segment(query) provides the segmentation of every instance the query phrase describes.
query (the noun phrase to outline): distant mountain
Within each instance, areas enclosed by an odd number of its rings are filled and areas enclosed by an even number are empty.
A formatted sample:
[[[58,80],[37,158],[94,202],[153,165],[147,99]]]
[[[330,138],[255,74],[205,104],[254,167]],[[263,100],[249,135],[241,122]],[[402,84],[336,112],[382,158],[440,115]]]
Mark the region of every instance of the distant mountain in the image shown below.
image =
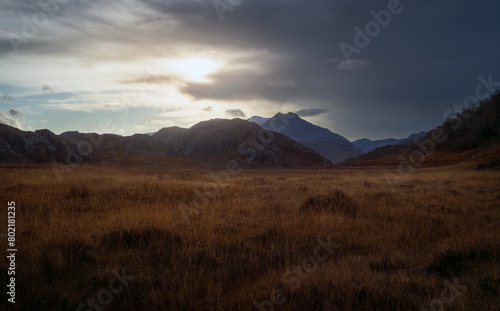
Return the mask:
[[[407,142],[424,137],[428,132],[422,131],[423,132],[411,134],[408,138],[397,139],[389,138],[391,139],[372,140],[365,138],[354,141],[351,143],[359,149],[366,153],[375,149],[390,145],[404,144]]]
[[[297,114],[293,113],[284,114],[278,113],[263,124],[262,127],[287,136],[303,145],[315,150],[321,155],[334,163],[338,163],[348,158],[362,154],[362,151],[352,144],[349,140],[338,134],[334,133],[327,129],[315,125],[300,118]]]
[[[463,165],[471,166],[481,169],[500,167],[500,91],[475,106],[466,109],[454,117],[447,120],[441,125],[432,130],[423,137],[413,140],[409,140],[403,144],[382,147],[371,151],[358,157],[346,160],[342,165],[351,166],[405,166],[407,172],[409,166],[417,167]]]
[[[262,127],[270,118],[266,118],[258,116],[253,116],[250,118],[246,120],[250,122],[256,123],[260,126]]]
[[[93,133],[67,132],[57,135],[45,129],[33,132],[25,132],[0,123],[0,162],[47,163],[54,162],[66,164],[73,164],[83,162],[102,164],[159,165],[165,164],[193,166],[206,165],[224,166],[230,161],[235,160],[243,166],[286,167],[327,167],[332,164],[316,152],[279,133],[267,133],[257,124],[238,119],[228,120],[218,119],[199,123],[187,129],[177,127],[163,128],[152,135],[139,134],[123,137],[118,135],[108,134],[101,135]]]

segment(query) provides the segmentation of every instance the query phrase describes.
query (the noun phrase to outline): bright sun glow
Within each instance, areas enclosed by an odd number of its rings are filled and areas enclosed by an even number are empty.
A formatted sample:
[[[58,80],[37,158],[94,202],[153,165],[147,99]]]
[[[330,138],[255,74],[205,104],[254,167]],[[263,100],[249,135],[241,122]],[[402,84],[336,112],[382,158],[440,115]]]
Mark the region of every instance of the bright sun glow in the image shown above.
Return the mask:
[[[173,61],[170,66],[173,70],[181,74],[186,78],[190,80],[199,81],[204,81],[208,75],[218,70],[222,65],[211,59],[207,58],[188,58],[186,59],[181,59]]]

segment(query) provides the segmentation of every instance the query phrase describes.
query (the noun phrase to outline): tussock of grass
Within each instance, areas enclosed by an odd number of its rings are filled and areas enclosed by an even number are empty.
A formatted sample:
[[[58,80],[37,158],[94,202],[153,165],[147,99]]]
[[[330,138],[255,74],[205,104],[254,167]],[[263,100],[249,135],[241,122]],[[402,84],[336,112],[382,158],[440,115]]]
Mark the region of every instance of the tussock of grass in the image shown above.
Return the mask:
[[[498,298],[500,295],[500,278],[492,278],[488,277],[481,280],[479,283],[480,288],[483,293],[485,297],[492,298]]]
[[[320,212],[337,213],[346,215],[355,216],[357,208],[356,204],[352,200],[352,199],[343,192],[339,190],[336,190],[326,195],[319,195],[313,196],[307,199],[303,205],[301,206],[301,210],[306,211]]]
[[[138,247],[149,247],[153,244],[159,244],[167,248],[180,247],[182,244],[182,240],[180,236],[169,231],[145,227],[147,228],[116,231],[108,233],[101,237],[100,242],[102,246],[108,249],[118,248],[125,247],[123,248]]]
[[[475,265],[483,261],[495,260],[494,254],[487,250],[480,250],[472,249],[467,251],[457,252],[449,250],[444,254],[439,256],[426,268],[429,273],[436,273],[444,277],[461,276],[464,272],[469,270],[471,266]],[[498,259],[500,262],[500,257]]]

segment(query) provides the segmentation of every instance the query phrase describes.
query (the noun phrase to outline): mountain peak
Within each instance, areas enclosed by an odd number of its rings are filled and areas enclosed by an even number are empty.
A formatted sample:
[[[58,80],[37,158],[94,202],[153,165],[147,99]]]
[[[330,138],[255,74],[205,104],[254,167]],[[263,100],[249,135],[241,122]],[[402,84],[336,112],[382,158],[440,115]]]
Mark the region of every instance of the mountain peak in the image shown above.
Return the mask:
[[[327,129],[313,124],[299,117],[296,113],[290,112],[285,114],[278,113],[262,125],[263,128],[277,132],[286,136],[304,145],[317,151],[321,155],[334,163],[342,161],[352,156],[358,155],[362,152],[350,143],[351,142],[339,134],[334,133]]]
[[[287,114],[278,113],[266,122],[265,128],[281,133],[297,141],[314,139],[319,138],[324,138],[337,139],[349,142],[346,138],[327,129],[313,124],[301,118],[296,114],[292,112],[285,113]]]
[[[286,113],[286,114],[279,112],[278,111],[277,115],[284,115],[295,116],[299,117],[296,113],[290,112]]]
[[[246,121],[256,123],[260,126],[262,127],[265,122],[266,122],[271,118],[266,118],[259,116],[253,116]]]

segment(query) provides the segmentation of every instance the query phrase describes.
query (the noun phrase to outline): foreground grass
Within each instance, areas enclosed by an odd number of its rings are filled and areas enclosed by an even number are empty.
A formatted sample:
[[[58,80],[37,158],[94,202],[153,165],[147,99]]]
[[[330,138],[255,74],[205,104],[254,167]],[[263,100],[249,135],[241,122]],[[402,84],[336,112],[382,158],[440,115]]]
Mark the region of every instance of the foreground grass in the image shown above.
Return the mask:
[[[383,169],[293,170],[246,170],[216,185],[209,171],[195,170],[130,169],[81,166],[58,180],[50,168],[1,168],[0,197],[6,211],[7,201],[17,201],[17,308],[21,310],[76,310],[81,303],[97,296],[97,310],[252,310],[342,310],[497,310],[500,303],[500,208],[500,172],[441,169],[419,170],[391,189],[386,183]],[[201,200],[206,204],[188,218],[179,211],[179,204],[190,206]],[[8,283],[6,259],[0,262],[0,278],[2,286]],[[116,273],[131,275],[126,287],[116,280]],[[110,282],[122,289],[108,297]],[[6,225],[6,212],[2,212],[0,221]],[[2,240],[6,240],[5,229],[1,229]],[[81,304],[80,310],[93,309]],[[5,293],[0,305],[6,304]]]

